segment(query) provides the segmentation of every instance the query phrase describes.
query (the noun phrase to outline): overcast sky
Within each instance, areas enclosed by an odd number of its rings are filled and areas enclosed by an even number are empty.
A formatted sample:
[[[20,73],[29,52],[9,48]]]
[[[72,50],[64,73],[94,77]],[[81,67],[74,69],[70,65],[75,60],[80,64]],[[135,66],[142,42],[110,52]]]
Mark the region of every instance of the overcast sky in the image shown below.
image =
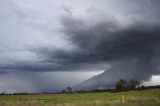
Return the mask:
[[[135,60],[141,66],[145,66],[150,69],[139,71],[135,71],[135,74],[142,75],[140,81],[154,79],[150,82],[144,82],[147,84],[160,84],[160,79],[158,76],[160,73],[159,67],[160,57],[159,52],[160,54],[160,1],[158,0],[0,0],[0,91],[14,92],[21,91],[37,92],[42,91],[50,91],[60,89],[68,85],[75,85],[112,67],[116,64],[119,64],[123,61],[131,61]]]

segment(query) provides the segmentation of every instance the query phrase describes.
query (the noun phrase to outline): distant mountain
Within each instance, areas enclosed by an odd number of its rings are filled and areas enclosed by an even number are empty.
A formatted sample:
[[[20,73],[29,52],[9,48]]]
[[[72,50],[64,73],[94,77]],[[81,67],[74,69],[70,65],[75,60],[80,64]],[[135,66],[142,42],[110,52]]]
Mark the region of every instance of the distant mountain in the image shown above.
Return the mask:
[[[150,66],[151,66],[149,62],[144,60],[145,61],[137,60],[139,61],[134,61],[126,62],[119,64],[115,66],[114,66],[108,70],[107,70],[101,74],[100,74],[89,79],[76,86],[75,89],[80,90],[89,90],[111,88],[115,87],[115,83],[120,79],[124,79],[127,80],[127,81],[132,79],[141,81],[142,80],[148,79],[150,76]]]

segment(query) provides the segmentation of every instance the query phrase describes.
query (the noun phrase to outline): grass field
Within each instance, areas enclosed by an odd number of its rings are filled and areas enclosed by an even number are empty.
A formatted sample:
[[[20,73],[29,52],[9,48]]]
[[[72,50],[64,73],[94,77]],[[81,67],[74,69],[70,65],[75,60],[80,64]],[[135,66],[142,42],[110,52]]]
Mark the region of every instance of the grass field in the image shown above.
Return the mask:
[[[121,92],[115,93],[104,92],[102,93],[91,93],[73,94],[50,94],[32,95],[1,95],[0,98],[0,106],[160,106],[160,89],[150,89],[152,90],[136,91]],[[125,102],[123,103],[121,102],[122,96],[123,94]]]

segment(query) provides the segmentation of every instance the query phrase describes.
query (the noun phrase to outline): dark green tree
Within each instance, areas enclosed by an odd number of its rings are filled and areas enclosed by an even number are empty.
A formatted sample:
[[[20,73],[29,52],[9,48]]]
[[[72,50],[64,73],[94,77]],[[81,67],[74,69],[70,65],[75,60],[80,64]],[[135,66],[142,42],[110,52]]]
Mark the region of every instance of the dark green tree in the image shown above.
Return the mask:
[[[140,87],[138,86],[140,85],[139,81],[134,80],[130,80],[127,86],[128,89],[130,90],[134,90]]]
[[[64,94],[66,93],[66,90],[62,90],[61,93]]]
[[[117,81],[116,86],[116,90],[121,91],[122,91],[126,90],[127,84],[127,82],[123,79],[119,79],[121,80]]]
[[[67,88],[66,88],[68,93],[72,93],[72,88],[68,86]]]

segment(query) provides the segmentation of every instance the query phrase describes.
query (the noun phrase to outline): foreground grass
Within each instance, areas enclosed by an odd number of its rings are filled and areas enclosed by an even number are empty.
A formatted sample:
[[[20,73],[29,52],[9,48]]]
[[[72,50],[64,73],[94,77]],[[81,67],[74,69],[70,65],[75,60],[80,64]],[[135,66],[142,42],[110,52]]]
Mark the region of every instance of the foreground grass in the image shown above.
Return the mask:
[[[73,94],[50,94],[32,95],[1,95],[0,98],[0,106],[160,106],[160,89],[151,89],[153,90],[137,91],[122,92],[114,93],[105,92],[101,93],[91,93]],[[123,104],[121,101],[121,97],[123,94],[125,98],[125,102]]]

